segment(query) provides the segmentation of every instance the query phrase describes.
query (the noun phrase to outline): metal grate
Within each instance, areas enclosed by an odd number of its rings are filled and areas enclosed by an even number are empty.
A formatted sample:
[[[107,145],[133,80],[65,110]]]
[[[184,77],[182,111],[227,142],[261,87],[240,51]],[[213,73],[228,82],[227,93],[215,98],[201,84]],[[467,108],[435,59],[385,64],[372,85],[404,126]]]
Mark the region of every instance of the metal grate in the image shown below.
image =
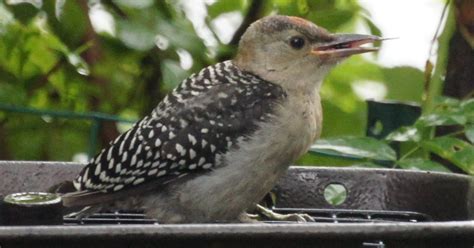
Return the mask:
[[[383,223],[406,222],[411,222],[411,223],[432,221],[432,218],[428,215],[416,212],[406,211],[392,211],[370,210],[360,210],[338,209],[325,209],[303,208],[273,208],[273,211],[282,214],[301,213],[305,213],[313,217],[317,222],[328,223]]]
[[[295,208],[274,208],[273,211],[280,214],[303,213],[309,214],[311,216],[319,223],[388,223],[407,222],[411,223],[432,221],[431,217],[421,213],[405,211],[386,211],[364,210],[330,209]],[[113,224],[156,224],[158,223],[156,219],[147,218],[142,212],[110,212],[108,213],[97,213],[85,218],[79,219],[71,217],[64,217],[64,225],[90,225]],[[284,221],[264,221],[267,223],[289,223]]]
[[[64,225],[92,225],[115,224],[156,224],[158,220],[148,218],[141,212],[122,212],[119,211],[115,212],[95,213],[90,216],[86,217],[80,219],[72,217],[64,217]]]

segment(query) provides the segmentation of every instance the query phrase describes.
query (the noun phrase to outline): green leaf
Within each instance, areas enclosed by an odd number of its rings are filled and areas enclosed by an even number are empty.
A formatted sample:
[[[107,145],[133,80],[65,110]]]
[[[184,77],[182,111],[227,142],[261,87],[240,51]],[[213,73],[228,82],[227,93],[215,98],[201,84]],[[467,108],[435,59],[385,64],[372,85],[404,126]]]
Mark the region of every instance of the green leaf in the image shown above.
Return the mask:
[[[469,125],[465,127],[465,135],[468,140],[472,143],[474,143],[474,125]]]
[[[161,68],[163,79],[164,88],[169,91],[170,90],[171,90],[184,79],[188,76],[188,73],[180,67],[178,62],[171,60],[164,60],[162,63]]]
[[[342,157],[329,156],[325,154],[321,154],[312,152],[308,152],[300,158],[295,162],[296,165],[315,166],[336,166],[345,167],[354,165],[354,159],[349,159]],[[358,161],[359,163],[363,163],[363,161]],[[380,167],[380,165],[377,166]]]
[[[461,102],[461,104],[460,104],[464,112],[474,113],[474,99],[472,98],[470,99],[469,99],[465,101]]]
[[[18,2],[12,3],[7,1],[6,3],[5,1],[5,6],[13,13],[14,17],[23,24],[28,24],[38,13],[39,11],[40,10],[31,3],[27,2]]]
[[[382,35],[382,31],[373,23],[371,19],[367,17],[363,17],[363,21],[364,20],[366,24],[369,28],[371,34],[374,35],[381,37]]]
[[[460,100],[459,100],[455,98],[443,96],[439,96],[434,99],[434,103],[438,108],[443,107],[459,107],[460,105]]]
[[[308,6],[308,13],[294,12],[294,14],[298,15],[304,14],[306,18],[331,31],[336,32],[351,32],[358,22],[358,18],[354,18],[359,16],[361,10],[361,6],[359,5],[358,1],[338,1],[317,0],[313,0],[309,1],[306,1]],[[287,13],[286,9],[282,9],[280,13]],[[287,1],[295,4],[296,1]]]
[[[145,51],[151,49],[155,44],[155,32],[151,29],[132,21],[119,21],[117,24],[118,36],[123,43],[128,47],[137,50],[141,51]]]
[[[415,158],[411,159],[405,159],[397,162],[397,163],[401,168],[406,169],[420,170],[429,171],[450,172],[447,168],[440,164],[433,161],[423,159],[419,158]]]
[[[159,19],[157,26],[157,31],[169,40],[171,46],[178,48],[182,48],[186,50],[192,54],[202,56],[202,51],[206,51],[206,48],[202,40],[197,36],[191,23],[187,19],[175,20],[172,24],[162,19]]]
[[[299,13],[297,2],[298,1],[284,0],[274,0],[272,1],[266,1],[269,9],[277,10],[278,13],[284,13],[287,15],[293,16],[297,16]]]
[[[313,153],[324,154],[333,156],[337,156],[351,158],[365,159],[383,161],[392,161],[396,160],[396,153],[391,147],[384,142],[373,138],[365,137],[343,137],[345,138],[325,139],[321,139],[311,146],[309,151]]]
[[[456,138],[448,137],[441,137],[422,142],[421,145],[426,149],[449,161],[464,171],[470,174],[474,174],[474,146],[462,140]]]
[[[312,21],[325,28],[331,31],[335,31],[341,28],[345,25],[354,24],[355,17],[357,13],[357,10],[349,9],[330,9],[323,11],[310,11],[307,17]]]
[[[428,115],[424,115],[417,121],[417,125],[421,127],[443,126],[452,125],[463,125],[474,120],[474,101],[469,100],[461,102],[457,99],[446,97],[439,97],[435,99],[435,106],[432,111]]]
[[[404,142],[409,141],[413,141],[417,142],[420,141],[421,137],[421,133],[420,132],[416,127],[411,126],[409,127],[402,127],[396,130],[391,133],[385,138],[386,140]]]
[[[349,165],[350,167],[361,168],[381,168],[381,165],[379,164],[368,161],[362,161],[364,162],[353,163],[350,165]]]
[[[383,78],[381,81],[384,82],[387,88],[387,99],[395,99],[401,101],[406,101],[421,102],[421,98],[423,91],[423,84],[420,82],[423,82],[423,72],[416,68],[407,66],[399,66],[395,67],[387,68],[382,68]]]
[[[423,127],[436,126],[457,125],[464,125],[467,121],[467,117],[459,113],[433,113],[435,114],[431,114],[420,117],[416,124],[416,125],[425,126]]]
[[[115,0],[114,2],[119,5],[125,7],[140,9],[144,9],[153,7],[153,0]]]
[[[5,68],[0,67],[0,82],[3,82],[13,84],[18,82],[18,80],[13,73],[10,72],[6,70],[3,69]]]
[[[303,15],[307,14],[309,10],[309,6],[307,0],[298,0],[296,1],[297,3],[297,7],[300,14]]]
[[[463,101],[461,104],[462,113],[466,116],[468,122],[473,123],[474,125],[474,99],[468,99],[470,100]]]
[[[26,102],[27,96],[27,95],[24,89],[19,84],[5,83],[1,82],[0,85],[0,104],[18,105],[22,105]]]
[[[219,0],[214,3],[208,7],[208,15],[213,19],[220,15],[221,14],[229,12],[237,11],[241,11],[245,5],[245,1],[239,0]]]
[[[47,21],[54,33],[65,43],[71,48],[77,47],[83,40],[88,24],[88,19],[87,10],[82,7],[80,1],[69,1],[50,0],[46,1],[43,1],[43,9],[47,15]]]

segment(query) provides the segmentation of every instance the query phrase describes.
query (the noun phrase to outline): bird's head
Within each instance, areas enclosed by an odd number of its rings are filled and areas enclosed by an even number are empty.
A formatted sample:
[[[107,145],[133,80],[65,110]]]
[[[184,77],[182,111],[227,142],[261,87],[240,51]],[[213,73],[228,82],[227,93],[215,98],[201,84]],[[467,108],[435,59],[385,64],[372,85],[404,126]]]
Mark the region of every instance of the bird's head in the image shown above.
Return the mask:
[[[377,48],[360,47],[364,44],[380,40],[378,36],[353,34],[332,34],[309,21],[298,17],[280,16],[270,16],[258,20],[249,27],[241,38],[237,55],[233,62],[243,70],[251,72],[269,81],[277,83],[287,88],[301,89],[306,87],[319,88],[320,83],[329,70],[339,62],[352,55],[373,51]]]

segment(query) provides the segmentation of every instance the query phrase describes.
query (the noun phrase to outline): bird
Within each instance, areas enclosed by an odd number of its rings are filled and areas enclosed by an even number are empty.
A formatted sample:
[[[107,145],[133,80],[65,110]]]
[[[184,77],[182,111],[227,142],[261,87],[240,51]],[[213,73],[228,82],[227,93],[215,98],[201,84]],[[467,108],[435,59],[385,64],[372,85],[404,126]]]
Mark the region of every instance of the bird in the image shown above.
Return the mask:
[[[312,143],[320,136],[322,128],[322,111],[319,90],[326,74],[336,65],[351,55],[375,51],[378,49],[361,45],[381,40],[378,36],[357,34],[334,34],[303,18],[291,16],[271,15],[260,19],[251,24],[241,37],[236,55],[233,59],[209,66],[185,79],[162,100],[153,111],[135,124],[98,153],[82,170],[73,181],[74,191],[61,195],[65,207],[86,207],[89,213],[108,210],[140,210],[160,223],[209,223],[238,221],[241,215],[254,206],[268,193],[293,162],[306,153]]]

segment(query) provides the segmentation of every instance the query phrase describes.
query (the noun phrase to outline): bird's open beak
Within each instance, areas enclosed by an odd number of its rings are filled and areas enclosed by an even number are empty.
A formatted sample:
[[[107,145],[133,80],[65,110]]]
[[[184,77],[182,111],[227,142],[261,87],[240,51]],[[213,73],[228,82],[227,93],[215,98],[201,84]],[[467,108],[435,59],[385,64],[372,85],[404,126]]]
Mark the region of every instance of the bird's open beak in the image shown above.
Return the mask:
[[[361,47],[361,45],[377,41],[384,40],[377,36],[370,35],[350,34],[335,34],[335,38],[334,41],[324,44],[316,46],[312,49],[311,53],[317,56],[324,57],[334,58],[338,58],[347,57],[355,54],[359,54],[369,52],[377,51],[379,49],[374,47]]]

